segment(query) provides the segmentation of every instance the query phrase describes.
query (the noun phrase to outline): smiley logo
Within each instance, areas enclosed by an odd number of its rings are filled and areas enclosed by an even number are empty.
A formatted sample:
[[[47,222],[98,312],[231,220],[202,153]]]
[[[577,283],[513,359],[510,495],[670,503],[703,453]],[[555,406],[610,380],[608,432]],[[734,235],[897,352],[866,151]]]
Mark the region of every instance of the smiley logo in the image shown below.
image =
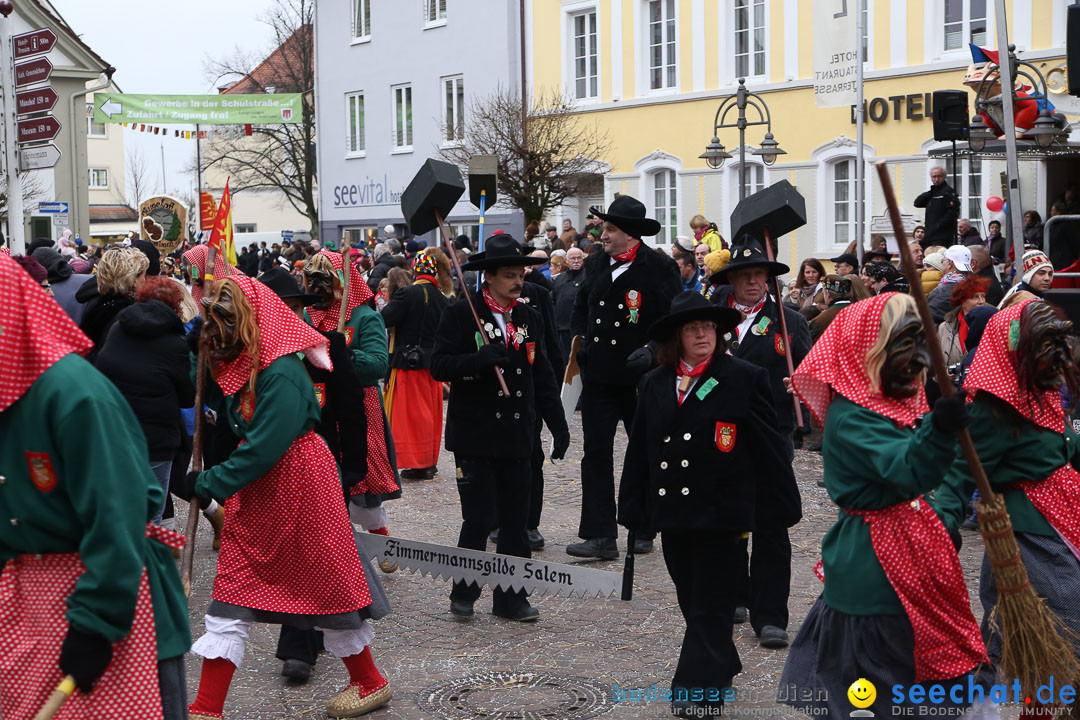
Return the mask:
[[[867,708],[874,703],[876,696],[876,688],[870,681],[864,678],[859,678],[849,687],[847,695],[850,702],[854,707],[861,709]]]

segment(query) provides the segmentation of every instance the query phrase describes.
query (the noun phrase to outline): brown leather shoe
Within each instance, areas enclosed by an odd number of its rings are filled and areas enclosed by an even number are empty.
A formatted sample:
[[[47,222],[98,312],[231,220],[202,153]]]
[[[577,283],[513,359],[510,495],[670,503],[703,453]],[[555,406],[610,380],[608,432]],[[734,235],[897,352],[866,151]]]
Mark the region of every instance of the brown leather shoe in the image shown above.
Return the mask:
[[[388,703],[392,698],[392,693],[387,680],[381,687],[373,690],[368,690],[363,686],[353,684],[327,702],[327,715],[332,718],[350,718],[357,717],[370,712]]]

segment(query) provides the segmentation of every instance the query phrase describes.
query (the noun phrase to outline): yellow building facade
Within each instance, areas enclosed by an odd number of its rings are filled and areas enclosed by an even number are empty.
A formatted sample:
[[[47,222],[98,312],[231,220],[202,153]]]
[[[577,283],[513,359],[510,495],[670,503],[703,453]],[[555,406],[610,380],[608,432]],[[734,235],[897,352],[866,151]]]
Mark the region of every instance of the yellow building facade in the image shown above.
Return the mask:
[[[571,219],[578,228],[590,203],[609,203],[617,192],[640,198],[665,227],[650,243],[665,246],[677,235],[691,235],[688,222],[697,213],[716,223],[725,237],[730,238],[729,217],[739,193],[738,129],[720,130],[720,140],[734,157],[712,170],[699,157],[712,137],[715,112],[724,98],[735,93],[739,77],[768,104],[774,136],[785,153],[769,168],[747,153],[748,193],[786,178],[806,197],[808,224],[781,246],[781,259],[794,266],[804,257],[829,258],[855,238],[855,193],[856,129],[852,108],[817,108],[813,91],[813,13],[833,10],[842,0],[530,0],[526,6],[526,47],[529,84],[534,95],[557,87],[574,99],[584,121],[595,122],[611,139],[602,197],[585,197],[560,209],[551,220]],[[951,143],[935,142],[929,107],[934,90],[963,89],[962,78],[971,60],[968,42],[996,48],[994,0],[865,0],[865,91],[869,117],[864,134],[867,184],[866,241],[875,217],[885,214],[885,205],[871,163],[888,160],[903,211],[920,221],[923,213],[912,206],[915,196],[929,187],[930,166],[948,165],[952,184]],[[1045,72],[1065,66],[1065,0],[1006,0],[1009,37],[1021,56]],[[1066,182],[1080,180],[1078,161],[1061,157],[1021,161],[1021,186],[1025,209],[1036,209],[1044,216]],[[971,218],[982,235],[991,217],[984,204],[987,197],[1001,194],[1002,159],[971,157],[958,160],[959,188],[965,206],[960,216]],[[764,126],[746,129],[747,150],[757,148],[765,133]],[[1068,95],[1051,96],[1060,111],[1076,111]],[[930,155],[949,147],[949,156]],[[973,110],[973,92],[969,91],[969,115]]]

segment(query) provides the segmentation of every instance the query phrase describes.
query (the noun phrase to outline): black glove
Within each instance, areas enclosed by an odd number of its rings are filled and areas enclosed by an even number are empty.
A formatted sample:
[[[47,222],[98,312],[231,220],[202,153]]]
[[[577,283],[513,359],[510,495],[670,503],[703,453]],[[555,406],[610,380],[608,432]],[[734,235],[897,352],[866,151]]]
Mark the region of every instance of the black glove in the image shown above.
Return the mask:
[[[634,351],[629,355],[626,361],[626,369],[635,375],[641,376],[652,367],[653,361],[653,355],[651,350],[647,345]]]
[[[197,316],[194,320],[191,329],[185,337],[190,352],[196,356],[199,352],[199,346],[202,329],[204,322],[202,316]]]
[[[551,460],[560,460],[564,458],[570,443],[570,434],[568,430],[553,433],[553,446],[551,454]]]
[[[92,691],[95,683],[105,671],[110,663],[113,655],[111,645],[105,638],[97,634],[86,634],[70,626],[62,645],[59,661],[60,670],[65,674],[73,676],[80,691],[86,695]]]
[[[198,495],[204,507],[207,505],[210,498],[203,497],[196,492],[196,483],[201,473],[197,471],[189,471],[185,477],[183,489],[183,497],[189,501]]]
[[[511,355],[501,343],[492,343],[481,346],[477,351],[475,356],[477,367],[484,369],[498,365],[505,366],[511,362]]]
[[[934,406],[931,416],[934,427],[940,432],[954,434],[967,426],[971,421],[964,394],[958,394],[953,396],[939,398]]]

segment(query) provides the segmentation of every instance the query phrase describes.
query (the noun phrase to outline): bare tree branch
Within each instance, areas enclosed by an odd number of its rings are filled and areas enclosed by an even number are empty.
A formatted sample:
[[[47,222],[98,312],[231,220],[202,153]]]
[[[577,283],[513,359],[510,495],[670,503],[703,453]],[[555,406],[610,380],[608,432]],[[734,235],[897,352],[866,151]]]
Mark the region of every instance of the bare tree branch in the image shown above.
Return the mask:
[[[154,182],[150,175],[149,169],[146,160],[138,146],[130,145],[126,149],[126,184],[127,198],[120,198],[130,206],[137,209],[142,201],[149,197],[154,190]]]
[[[477,154],[495,155],[498,159],[498,179],[499,205],[517,208],[523,212],[526,224],[542,219],[548,210],[581,193],[603,172],[602,167],[611,145],[608,135],[578,113],[571,99],[553,90],[539,94],[527,109],[527,146],[524,140],[520,96],[508,88],[499,87],[490,96],[473,100],[465,123],[464,139],[459,145],[439,148],[441,158],[465,168],[471,156]],[[444,128],[444,138],[450,129]]]
[[[30,171],[26,172],[20,172],[20,176],[24,211],[45,196],[46,186],[38,171]],[[7,182],[5,175],[0,175],[0,222],[6,223],[8,218],[8,205]]]

